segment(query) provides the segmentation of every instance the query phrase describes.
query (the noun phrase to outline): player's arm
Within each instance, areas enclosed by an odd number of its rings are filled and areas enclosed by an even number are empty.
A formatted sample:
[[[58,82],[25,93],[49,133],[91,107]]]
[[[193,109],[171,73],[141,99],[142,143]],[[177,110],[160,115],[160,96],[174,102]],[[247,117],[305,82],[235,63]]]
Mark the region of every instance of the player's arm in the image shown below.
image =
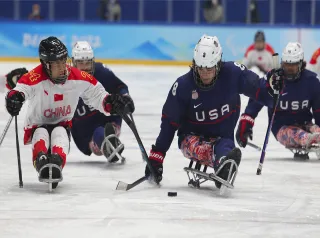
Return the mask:
[[[87,85],[81,97],[86,104],[91,106],[96,109],[108,116],[111,114],[116,114],[118,110],[122,110],[127,109],[126,113],[133,113],[134,109],[134,105],[132,99],[128,96],[122,96],[118,94],[108,94],[104,88],[101,83],[100,83],[91,75],[85,72],[81,72],[82,78],[83,76],[83,81],[81,81]]]
[[[263,106],[263,105],[254,100],[250,98],[247,106],[244,113],[241,115],[238,126],[236,134],[236,139],[238,143],[241,147],[246,147],[248,140],[248,138],[253,139],[253,131],[254,123],[255,119],[258,115]]]
[[[274,90],[280,88],[280,83],[282,86],[282,82],[271,79],[272,77],[271,72],[267,74],[264,78],[259,78],[259,76],[242,65],[241,65],[234,71],[238,78],[238,85],[239,93],[251,98],[260,103],[270,108],[274,107],[273,106],[274,100],[273,95],[274,97]],[[273,87],[270,86],[268,82],[269,80],[272,81]],[[269,79],[268,81],[265,79]]]
[[[97,66],[99,67],[99,74],[100,72],[102,76],[103,74],[103,80],[101,80],[101,84],[103,85],[106,90],[112,94],[116,93],[123,94],[129,94],[128,86],[120,79],[107,67],[101,64],[101,65]]]
[[[162,166],[164,158],[171,145],[176,131],[179,127],[181,122],[186,114],[187,106],[187,102],[182,96],[182,88],[177,80],[172,87],[169,93],[166,101],[163,107],[162,113],[161,124],[161,129],[156,141],[155,145],[152,146],[149,157],[149,161],[155,173],[155,177],[154,179],[156,183],[159,183],[162,179],[163,166]],[[145,173],[148,178],[151,174],[148,166],[147,165]]]
[[[39,79],[37,74],[32,71],[28,73],[23,75],[19,80],[14,88],[7,93],[6,98],[6,107],[9,114],[13,116],[17,116],[19,113],[25,100],[27,100],[31,98],[35,95],[35,88],[37,84]]]
[[[320,81],[317,77],[317,80],[313,81],[315,82],[313,86],[312,87],[312,97],[311,104],[313,115],[315,122],[319,127],[320,125],[320,90]]]

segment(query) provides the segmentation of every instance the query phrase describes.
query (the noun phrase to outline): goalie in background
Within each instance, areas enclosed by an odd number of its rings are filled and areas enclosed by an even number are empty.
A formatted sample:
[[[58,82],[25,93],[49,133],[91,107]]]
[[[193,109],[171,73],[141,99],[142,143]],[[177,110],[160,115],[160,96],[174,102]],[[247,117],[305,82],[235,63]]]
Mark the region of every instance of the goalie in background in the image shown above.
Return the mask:
[[[272,127],[272,133],[279,142],[294,153],[295,158],[309,159],[308,152],[313,150],[318,151],[316,144],[320,144],[320,82],[315,73],[305,69],[306,64],[304,60],[304,52],[300,43],[296,42],[289,42],[282,52],[281,62],[281,66],[284,72],[284,87],[281,93],[277,110]],[[254,100],[250,99],[244,113],[241,116],[236,135],[237,142],[242,147],[246,147],[248,138],[252,139],[254,120],[258,115],[263,106]],[[269,106],[268,111],[269,121],[272,114],[273,109]],[[314,118],[315,123],[311,122]],[[267,76],[272,73],[272,70]]]
[[[266,73],[270,70],[272,69],[273,65],[272,55],[274,54],[274,51],[270,44],[266,43],[266,40],[265,35],[263,31],[257,31],[254,37],[254,43],[248,47],[246,51],[245,56],[242,62],[248,69],[252,69],[256,66],[261,72]]]

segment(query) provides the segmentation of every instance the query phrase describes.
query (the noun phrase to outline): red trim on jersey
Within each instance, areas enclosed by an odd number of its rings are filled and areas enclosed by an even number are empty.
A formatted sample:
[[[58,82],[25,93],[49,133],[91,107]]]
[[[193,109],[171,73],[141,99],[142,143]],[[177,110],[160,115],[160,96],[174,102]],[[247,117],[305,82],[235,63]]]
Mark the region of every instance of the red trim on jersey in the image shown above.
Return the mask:
[[[45,73],[41,64],[35,68],[30,71],[22,76],[19,80],[18,83],[25,84],[30,86],[35,85],[39,83],[48,79],[48,77],[46,73]]]
[[[256,92],[256,96],[255,94],[256,99],[257,101],[260,93],[260,88],[258,88]]]
[[[246,57],[247,57],[249,52],[255,49],[254,44],[253,44],[249,46],[246,51],[245,56]]]
[[[313,65],[317,63],[317,60],[320,54],[320,48],[318,48],[313,54],[310,61],[310,64],[314,64]]]
[[[269,52],[270,52],[271,56],[272,55],[275,53],[274,50],[270,44],[266,43],[265,44],[265,50]],[[248,56],[249,52],[255,50],[255,48],[254,44],[253,44],[249,46],[246,51],[245,56],[246,57]]]
[[[79,118],[74,117],[72,120],[78,121],[76,120],[81,120],[89,118],[94,115],[98,113],[99,111],[96,110],[91,113],[87,115],[78,117]]]
[[[266,50],[271,53],[272,56],[275,52],[274,51],[274,50],[270,44],[266,43],[265,46],[265,50]]]
[[[70,72],[68,79],[69,80],[80,80],[88,82],[92,84],[92,85],[96,85],[98,83],[97,79],[88,73],[84,71],[80,71],[80,70],[74,67],[71,67],[69,68]]]

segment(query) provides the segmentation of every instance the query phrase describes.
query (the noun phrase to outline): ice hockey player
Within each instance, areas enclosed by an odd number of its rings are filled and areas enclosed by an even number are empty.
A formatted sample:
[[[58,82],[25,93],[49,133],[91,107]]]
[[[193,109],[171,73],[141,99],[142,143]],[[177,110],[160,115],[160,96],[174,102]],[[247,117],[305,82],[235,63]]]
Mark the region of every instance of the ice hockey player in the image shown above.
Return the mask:
[[[288,148],[296,148],[295,152],[295,157],[308,159],[308,153],[301,154],[303,148],[308,150],[314,143],[320,143],[320,82],[315,73],[305,69],[304,52],[300,43],[296,42],[289,42],[282,52],[281,65],[284,72],[284,86],[277,109],[272,128],[272,132],[276,139],[283,145]],[[245,111],[241,116],[236,135],[237,142],[242,147],[246,147],[248,138],[252,139],[254,121],[263,106],[255,101],[250,99]],[[273,108],[268,108],[269,121],[272,114]],[[315,125],[311,122],[315,118]]]
[[[196,169],[203,165],[206,172],[207,165],[215,170],[218,177],[224,180],[223,182],[230,182],[228,174],[231,163],[223,163],[229,160],[239,166],[241,159],[241,153],[240,149],[235,147],[234,140],[234,131],[238,117],[237,110],[239,99],[239,94],[243,94],[268,105],[273,105],[273,88],[277,89],[281,88],[281,82],[274,80],[270,82],[273,87],[269,87],[266,82],[244,66],[235,62],[222,62],[222,48],[217,37],[203,35],[195,47],[192,67],[189,72],[177,79],[170,90],[162,111],[162,115],[161,130],[156,142],[152,147],[149,157],[149,161],[154,174],[153,179],[157,184],[162,180],[163,166],[163,162],[166,154],[173,140],[176,130],[178,130],[178,145],[184,156],[185,157],[197,162]],[[147,177],[152,175],[148,165],[145,171]],[[193,187],[196,181],[191,179],[188,184]],[[220,188],[222,183],[215,181],[217,187]],[[237,171],[231,170],[231,174]]]
[[[73,125],[71,131],[74,141],[80,151],[86,155],[90,156],[92,153],[98,156],[104,155],[109,162],[115,162],[119,160],[115,153],[114,148],[118,151],[118,155],[122,158],[119,159],[124,162],[124,158],[120,156],[125,146],[120,142],[119,138],[122,120],[120,116],[116,115],[112,116],[107,116],[97,110],[95,110],[84,103],[82,99],[80,99],[72,122]],[[114,73],[101,63],[95,62],[94,53],[92,48],[88,42],[84,41],[77,41],[72,50],[72,60],[73,66],[94,76],[103,86],[108,93],[114,94],[114,93],[128,96],[129,94],[127,85],[122,82]],[[113,149],[109,144],[109,142],[113,145]]]
[[[255,35],[254,40],[254,44],[250,45],[246,51],[245,56],[245,57],[242,62],[246,67],[250,69],[255,66],[259,68],[259,70],[265,73],[272,69],[272,55],[274,54],[274,50],[273,49],[266,41],[264,32],[260,31],[258,31]]]
[[[319,59],[320,53],[320,48],[318,48],[313,54],[310,60],[309,65],[307,65],[307,68],[312,71],[318,74],[320,73],[320,57]]]
[[[71,121],[77,106],[80,95],[85,103],[97,109],[106,115],[115,114],[117,111],[126,109],[128,114],[134,110],[133,102],[130,97],[117,94],[108,94],[100,83],[91,75],[68,65],[67,61],[68,57],[68,52],[66,47],[59,39],[51,36],[41,41],[39,45],[39,56],[41,64],[20,78],[14,89],[8,92],[6,96],[6,107],[8,112],[13,116],[18,116],[24,102],[29,99],[29,105],[26,117],[25,124],[24,144],[32,143],[32,159],[34,166],[39,174],[39,181],[48,182],[54,189],[62,179],[62,169],[66,163],[66,156],[69,151]]]

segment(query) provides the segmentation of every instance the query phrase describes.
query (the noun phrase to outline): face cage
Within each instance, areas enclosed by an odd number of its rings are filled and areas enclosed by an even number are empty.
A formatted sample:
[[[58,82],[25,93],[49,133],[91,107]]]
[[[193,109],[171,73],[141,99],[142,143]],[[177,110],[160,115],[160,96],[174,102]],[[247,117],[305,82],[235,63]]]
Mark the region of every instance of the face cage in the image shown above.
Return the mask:
[[[203,90],[207,90],[211,89],[214,85],[216,81],[218,78],[221,67],[221,60],[220,60],[215,67],[216,71],[215,76],[213,78],[212,82],[209,84],[203,84],[203,83],[197,70],[197,68],[201,68],[195,64],[195,61],[193,61],[193,65],[192,66],[193,70],[193,74],[195,82],[198,87]]]
[[[303,61],[300,61],[299,63],[298,72],[295,74],[286,74],[286,70],[285,72],[283,65],[282,67],[284,72],[284,75],[285,79],[292,82],[298,80],[300,77],[302,69]],[[285,63],[287,62],[282,62]]]
[[[82,70],[92,75],[94,74],[95,68],[95,62],[94,58],[87,60],[75,60],[73,57],[72,60],[72,65],[77,68],[77,62],[82,61],[91,61],[91,70]]]
[[[50,79],[54,84],[64,84],[66,81],[68,77],[70,72],[69,71],[70,63],[69,58],[66,58],[66,63],[65,74],[62,76],[56,77],[58,78],[53,78],[52,76],[51,63],[55,62],[53,61],[46,62],[42,60],[41,61],[41,62],[43,66],[44,67],[46,72]],[[63,59],[58,59],[61,60]]]

